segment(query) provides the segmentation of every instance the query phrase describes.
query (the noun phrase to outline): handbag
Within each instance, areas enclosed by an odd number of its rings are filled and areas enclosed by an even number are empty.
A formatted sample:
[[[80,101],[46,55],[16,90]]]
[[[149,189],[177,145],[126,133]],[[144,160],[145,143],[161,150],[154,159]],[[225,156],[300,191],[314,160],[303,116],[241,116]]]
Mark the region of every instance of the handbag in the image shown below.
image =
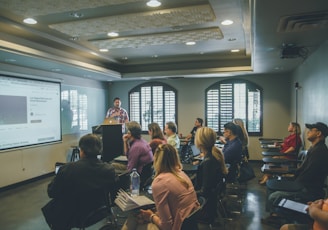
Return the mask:
[[[256,177],[255,174],[255,173],[252,167],[249,163],[246,157],[245,157],[241,163],[240,162],[239,169],[239,175],[237,180],[241,183],[246,182]]]

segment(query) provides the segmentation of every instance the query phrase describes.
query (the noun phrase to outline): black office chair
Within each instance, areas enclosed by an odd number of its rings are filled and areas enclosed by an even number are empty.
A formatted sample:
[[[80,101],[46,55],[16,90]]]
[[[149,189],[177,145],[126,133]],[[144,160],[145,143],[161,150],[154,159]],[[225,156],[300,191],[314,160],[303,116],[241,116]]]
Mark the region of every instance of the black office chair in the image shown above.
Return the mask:
[[[153,162],[150,162],[144,166],[140,175],[140,189],[142,190],[144,189],[152,183],[152,181],[154,173],[153,166]]]
[[[181,230],[196,230],[200,229],[198,227],[197,216],[200,211],[201,211],[204,206],[206,202],[206,199],[204,197],[200,196],[199,198],[198,196],[198,200],[200,204],[200,207],[192,212],[183,222],[182,227],[181,225]]]
[[[94,210],[93,210],[88,214],[87,215],[81,223],[74,227],[78,227],[80,230],[84,230],[88,227],[93,225],[106,218],[107,218],[107,220],[106,224],[101,227],[100,230],[115,229],[117,229],[117,219],[113,209],[113,204],[112,200],[111,193],[106,191],[104,194],[106,203],[102,205]]]
[[[202,218],[198,218],[198,223],[208,226],[211,230],[214,226],[218,226],[222,227],[222,225],[224,230],[226,222],[232,220],[228,212],[226,204],[226,200],[224,200],[226,196],[226,187],[225,178],[222,178],[222,181],[219,182],[213,192],[213,197],[208,199],[202,208]],[[209,211],[207,210],[212,210],[212,207],[205,207],[210,204],[215,206],[215,211],[210,213],[210,215],[204,215],[203,211],[204,212]],[[204,216],[206,217],[204,220]]]

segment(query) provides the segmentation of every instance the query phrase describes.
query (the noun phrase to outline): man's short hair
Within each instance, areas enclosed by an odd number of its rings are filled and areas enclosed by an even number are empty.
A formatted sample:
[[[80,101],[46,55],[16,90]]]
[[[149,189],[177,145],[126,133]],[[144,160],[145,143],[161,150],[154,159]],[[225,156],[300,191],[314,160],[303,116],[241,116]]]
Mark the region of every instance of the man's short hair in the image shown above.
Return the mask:
[[[96,155],[100,155],[102,151],[102,143],[100,139],[97,135],[93,134],[87,134],[80,138],[79,143],[79,147],[84,153],[86,157],[88,157],[93,158],[98,156]]]
[[[201,118],[196,118],[196,119],[201,125],[202,127],[203,123],[203,119]]]
[[[135,121],[131,121],[131,122],[126,123],[127,129],[131,134],[131,136],[137,139],[140,139],[141,138],[141,134],[142,132],[141,127],[139,123]]]
[[[177,127],[175,123],[173,122],[167,122],[166,124],[168,128],[168,129],[172,130],[173,133],[176,133],[177,131]]]
[[[226,129],[231,131],[233,135],[237,135],[237,128],[236,124],[233,123],[233,122],[229,122],[225,124],[224,127]]]
[[[116,100],[120,100],[120,98],[119,97],[115,97],[113,101],[114,103]]]

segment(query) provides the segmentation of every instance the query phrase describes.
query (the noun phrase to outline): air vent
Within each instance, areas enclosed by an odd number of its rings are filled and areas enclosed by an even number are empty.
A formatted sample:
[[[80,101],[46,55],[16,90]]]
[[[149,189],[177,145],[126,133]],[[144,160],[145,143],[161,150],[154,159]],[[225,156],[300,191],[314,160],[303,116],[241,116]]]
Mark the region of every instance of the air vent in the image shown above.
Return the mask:
[[[328,11],[320,11],[318,12],[314,12],[295,15],[281,17],[278,25],[277,32],[302,32],[317,29],[327,29],[328,27]]]
[[[306,47],[302,47],[291,44],[283,44],[280,57],[281,59],[285,59],[298,58],[300,57],[304,59],[306,58],[308,54],[308,50]]]

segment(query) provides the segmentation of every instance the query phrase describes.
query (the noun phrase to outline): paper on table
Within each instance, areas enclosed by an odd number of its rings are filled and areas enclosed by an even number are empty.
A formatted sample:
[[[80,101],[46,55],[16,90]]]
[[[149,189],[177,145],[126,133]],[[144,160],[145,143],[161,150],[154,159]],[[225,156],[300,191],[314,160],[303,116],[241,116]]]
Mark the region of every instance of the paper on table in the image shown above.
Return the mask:
[[[113,159],[116,161],[127,161],[127,157],[122,155],[120,156],[119,156]]]

